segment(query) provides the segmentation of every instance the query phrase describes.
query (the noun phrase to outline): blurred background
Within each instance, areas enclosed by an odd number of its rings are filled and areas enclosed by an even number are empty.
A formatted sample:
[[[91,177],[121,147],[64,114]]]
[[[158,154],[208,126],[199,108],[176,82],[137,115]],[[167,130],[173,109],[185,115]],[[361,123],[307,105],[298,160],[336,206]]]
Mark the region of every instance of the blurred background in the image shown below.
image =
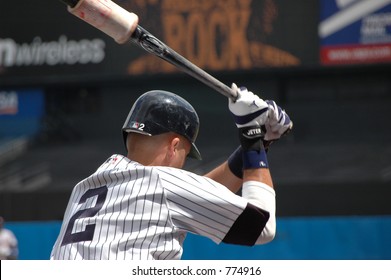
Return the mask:
[[[228,85],[234,82],[249,89],[264,99],[273,99],[286,110],[294,122],[294,132],[270,147],[269,160],[277,194],[277,236],[271,244],[257,247],[218,246],[206,239],[191,235],[186,239],[184,259],[391,259],[391,128],[389,124],[391,117],[391,0],[215,0],[209,1],[187,0],[119,0],[114,2],[139,15],[141,25],[180,54]],[[226,98],[165,62],[130,43],[119,45],[108,36],[68,13],[64,3],[50,0],[32,1],[2,1],[0,12],[0,215],[6,220],[5,227],[13,231],[19,242],[19,259],[47,259],[58,233],[68,198],[75,184],[92,173],[105,160],[114,153],[125,154],[121,129],[132,104],[139,95],[151,89],[163,89],[177,93],[193,104],[200,117],[201,127],[197,144],[204,159],[200,162],[189,159],[185,168],[201,175],[225,160],[238,145],[236,129],[228,110]]]

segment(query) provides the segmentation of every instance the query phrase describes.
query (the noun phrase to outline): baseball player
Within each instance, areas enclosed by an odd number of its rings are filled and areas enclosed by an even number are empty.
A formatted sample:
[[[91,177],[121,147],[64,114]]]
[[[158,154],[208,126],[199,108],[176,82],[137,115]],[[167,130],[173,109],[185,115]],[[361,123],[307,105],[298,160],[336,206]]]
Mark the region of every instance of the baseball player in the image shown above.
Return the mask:
[[[18,259],[19,250],[18,247],[18,241],[16,237],[12,231],[4,227],[5,222],[4,218],[0,216],[0,260],[14,260]]]
[[[223,242],[250,246],[269,242],[274,238],[276,229],[275,206],[275,193],[270,173],[264,144],[276,140],[289,130],[292,124],[287,114],[272,101],[266,102],[245,88],[238,88],[233,84],[233,88],[238,94],[237,102],[229,101],[229,109],[238,128],[241,146],[230,156],[228,160],[207,174],[202,176],[181,169],[184,165],[187,156],[201,160],[201,155],[195,144],[199,128],[199,119],[195,110],[186,100],[170,92],[159,90],[146,92],[138,98],[131,109],[122,129],[128,156],[115,154],[110,157],[90,176],[78,183],[74,188],[64,215],[62,227],[51,254],[51,259],[161,260],[181,259],[183,245],[187,232],[203,235],[217,243]],[[234,193],[241,188],[241,197]]]

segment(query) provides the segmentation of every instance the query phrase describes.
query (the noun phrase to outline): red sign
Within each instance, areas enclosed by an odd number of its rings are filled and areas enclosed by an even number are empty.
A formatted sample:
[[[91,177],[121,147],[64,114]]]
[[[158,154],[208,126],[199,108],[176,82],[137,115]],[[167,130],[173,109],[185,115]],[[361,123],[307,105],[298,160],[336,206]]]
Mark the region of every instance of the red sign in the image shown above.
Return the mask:
[[[336,46],[322,47],[321,52],[321,60],[323,64],[328,65],[343,64],[366,63],[379,63],[384,62],[391,61],[391,44],[385,44],[381,45],[377,44],[375,45],[356,45]]]

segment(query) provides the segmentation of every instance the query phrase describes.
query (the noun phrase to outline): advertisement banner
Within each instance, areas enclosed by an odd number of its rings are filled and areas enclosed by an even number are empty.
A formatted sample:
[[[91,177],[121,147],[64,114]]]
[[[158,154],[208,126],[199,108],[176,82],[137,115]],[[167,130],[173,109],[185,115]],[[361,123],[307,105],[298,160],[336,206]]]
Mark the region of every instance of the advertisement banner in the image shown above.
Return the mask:
[[[318,62],[317,37],[317,17],[318,1],[300,0],[300,4],[279,0],[216,0],[212,1],[188,0],[117,0],[117,4],[127,10],[136,13],[140,20],[139,24],[180,54],[198,66],[208,71],[233,71],[275,67],[294,67]],[[0,78],[13,77],[74,77],[81,79],[86,76],[98,75],[122,76],[177,72],[177,68],[130,43],[118,44],[109,36],[69,13],[65,4],[60,1],[44,0],[38,2],[14,0],[4,2],[0,11]],[[301,21],[304,16],[307,21]]]
[[[391,0],[321,0],[321,21],[319,25],[320,49],[320,57],[322,65],[355,64],[360,64],[391,62]]]
[[[33,135],[39,131],[41,124],[41,119],[44,113],[45,109],[44,92],[40,89],[25,89],[21,90],[0,90],[0,139],[3,138],[16,137],[24,135]]]
[[[19,109],[19,97],[16,91],[0,91],[0,116],[7,115],[15,115],[18,113]]]

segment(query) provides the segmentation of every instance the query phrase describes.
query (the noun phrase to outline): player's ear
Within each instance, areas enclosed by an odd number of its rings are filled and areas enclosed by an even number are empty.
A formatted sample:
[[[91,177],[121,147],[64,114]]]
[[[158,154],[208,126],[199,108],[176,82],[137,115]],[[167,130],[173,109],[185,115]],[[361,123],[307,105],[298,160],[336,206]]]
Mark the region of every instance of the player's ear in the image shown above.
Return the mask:
[[[175,155],[177,151],[180,147],[180,139],[178,137],[174,137],[174,139],[173,137],[170,143],[170,151],[171,151],[173,156],[175,156]]]
[[[168,140],[167,147],[166,156],[168,160],[172,160],[175,156],[176,153],[179,146],[179,142],[180,142],[179,138],[174,136],[175,137],[170,137],[166,140]]]

